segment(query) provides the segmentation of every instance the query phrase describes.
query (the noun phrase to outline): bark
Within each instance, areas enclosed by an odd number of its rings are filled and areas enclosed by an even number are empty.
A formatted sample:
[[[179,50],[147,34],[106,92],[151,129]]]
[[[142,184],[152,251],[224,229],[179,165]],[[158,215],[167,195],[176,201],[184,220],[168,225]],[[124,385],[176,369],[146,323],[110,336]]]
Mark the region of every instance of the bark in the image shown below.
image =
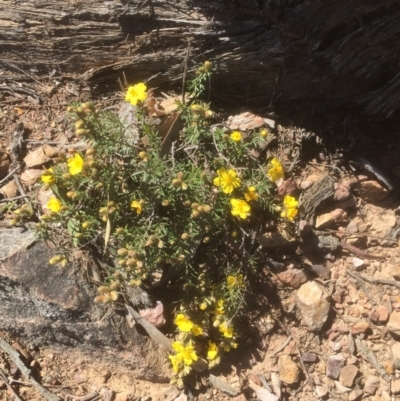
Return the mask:
[[[216,71],[212,83],[215,100],[262,109],[272,104],[288,105],[296,102],[315,111],[334,110],[343,107],[352,107],[385,118],[395,113],[400,108],[400,73],[398,67],[398,55],[400,51],[400,0],[360,0],[328,2],[324,0],[244,0],[229,1],[219,0],[168,1],[140,0],[80,1],[32,0],[26,1],[0,0],[0,34],[1,64],[8,70],[49,74],[53,69],[64,74],[81,74],[81,80],[90,82],[97,90],[118,90],[117,77],[125,73],[131,83],[146,79],[150,86],[163,88],[173,85],[181,85],[185,61],[190,42],[189,69],[207,59],[215,63]]]

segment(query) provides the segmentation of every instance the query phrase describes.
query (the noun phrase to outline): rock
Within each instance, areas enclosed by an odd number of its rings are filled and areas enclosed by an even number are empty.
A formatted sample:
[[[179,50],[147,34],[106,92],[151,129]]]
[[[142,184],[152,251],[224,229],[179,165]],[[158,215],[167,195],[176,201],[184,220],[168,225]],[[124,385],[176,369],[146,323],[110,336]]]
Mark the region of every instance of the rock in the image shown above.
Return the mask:
[[[342,209],[338,208],[331,212],[318,216],[317,215],[315,226],[317,229],[326,227],[334,224],[343,223],[347,221],[347,212],[346,212]]]
[[[0,306],[0,329],[11,333],[33,347],[38,346],[44,349],[51,347],[52,353],[57,352],[65,354],[68,359],[84,358],[90,363],[107,365],[107,370],[124,372],[146,379],[169,382],[170,366],[164,352],[149,338],[130,328],[127,323],[125,317],[93,302],[96,292],[96,287],[88,282],[82,274],[81,263],[91,263],[90,258],[81,253],[76,264],[71,256],[67,269],[57,265],[51,265],[47,262],[57,251],[46,246],[44,242],[37,240],[35,233],[17,228],[10,228],[5,230],[0,230],[0,287],[2,296]]]
[[[331,342],[330,346],[331,346],[332,351],[337,352],[341,350],[342,348],[342,346],[340,342]]]
[[[360,197],[367,202],[373,203],[378,202],[382,200],[388,195],[388,191],[376,181],[374,180],[369,180],[360,183]]]
[[[209,380],[213,387],[226,394],[232,397],[233,397],[237,396],[240,392],[229,384],[223,380],[218,377],[217,377],[212,374],[209,375]]]
[[[395,342],[391,347],[392,355],[393,353],[394,358],[396,358],[400,359],[400,342]]]
[[[395,358],[394,362],[395,368],[395,369],[400,370],[400,358]]]
[[[376,324],[380,324],[384,323],[388,320],[389,316],[389,312],[387,308],[384,306],[380,306],[372,311],[369,316],[372,322],[373,322]]]
[[[296,302],[302,316],[304,324],[312,331],[319,331],[327,319],[330,308],[330,304],[328,300],[329,294],[325,288],[320,284],[313,281],[309,281],[301,286],[297,292],[296,297]]]
[[[334,186],[335,191],[334,194],[334,200],[339,201],[343,201],[349,198],[351,194],[350,182],[344,182],[342,183],[335,183]]]
[[[354,365],[347,365],[342,368],[340,372],[339,380],[342,385],[348,388],[352,387],[354,383],[354,381],[358,373],[358,368]]]
[[[321,398],[325,398],[328,393],[328,389],[324,386],[316,386],[315,391],[316,389],[317,396]]]
[[[390,315],[388,323],[386,325],[387,329],[393,334],[397,336],[400,336],[400,311],[393,311]]]
[[[179,396],[180,392],[175,386],[171,386],[170,388],[166,390],[163,394],[163,399],[166,401],[173,401]]]
[[[385,360],[382,364],[383,367],[388,374],[393,375],[395,372],[395,365],[393,360]]]
[[[317,362],[318,358],[317,354],[310,352],[304,352],[301,357],[303,362],[308,363],[313,363]]]
[[[353,257],[352,259],[352,263],[356,271],[360,271],[364,269],[366,266],[365,261],[357,257]]]
[[[24,159],[25,165],[29,168],[40,166],[50,161],[52,159],[48,156],[47,156],[45,152],[43,147],[38,147],[38,148],[28,154]]]
[[[363,395],[363,391],[359,389],[355,390],[353,390],[349,395],[348,401],[355,401],[359,400],[362,396]]]
[[[293,288],[299,288],[300,286],[308,281],[308,278],[304,271],[300,269],[290,269],[285,271],[277,274],[278,278],[286,285]]]
[[[335,206],[341,209],[347,209],[354,208],[357,204],[356,198],[353,196],[352,196],[346,200],[338,202],[335,203]]]
[[[346,387],[342,385],[339,381],[335,381],[336,393],[341,395],[351,391],[351,388]]]
[[[0,179],[5,178],[3,177],[7,176],[11,162],[8,154],[2,150],[0,150]]]
[[[286,355],[282,355],[278,360],[278,364],[279,374],[281,381],[288,385],[294,384],[300,381],[300,374],[301,372],[297,364],[292,360],[290,356]]]
[[[289,238],[286,232],[282,231],[283,232],[267,232],[257,237],[258,242],[260,243],[262,247],[269,248],[282,248],[295,246],[296,242],[295,238]]]
[[[375,394],[379,386],[379,380],[377,377],[373,376],[369,376],[365,382],[363,391],[367,393],[373,395]]]
[[[357,222],[351,221],[346,228],[346,233],[350,234],[354,234],[358,232],[358,227],[356,223]]]
[[[143,309],[139,310],[140,315],[143,317],[156,327],[160,327],[166,323],[166,321],[163,315],[163,304],[159,301],[157,301],[157,304],[155,308],[147,309]]]
[[[400,379],[395,379],[391,381],[391,390],[392,394],[400,394]]]
[[[362,321],[357,323],[351,327],[351,333],[354,335],[362,333],[365,333],[369,328],[369,323],[367,322]]]
[[[306,180],[302,180],[300,184],[300,188],[305,191],[306,190],[310,188],[313,184],[315,182],[313,182]]]
[[[384,265],[384,270],[386,274],[387,277],[392,278],[392,277],[397,280],[400,280],[400,264],[398,263],[391,263],[389,262]]]
[[[16,184],[14,180],[13,179],[0,188],[0,193],[6,198],[10,198],[15,197],[18,193],[18,189]]]
[[[289,180],[283,181],[283,182],[279,187],[277,191],[279,196],[293,195],[298,189],[295,180],[292,178],[287,179]]]
[[[333,380],[337,380],[340,374],[341,370],[345,364],[345,357],[341,354],[337,355],[334,355],[329,357],[327,362],[326,369],[326,373],[327,377]]]
[[[26,185],[27,186],[31,186],[40,178],[43,171],[42,169],[29,169],[27,170],[26,170],[22,173],[20,178],[22,183]]]
[[[43,146],[43,150],[46,155],[51,158],[54,157],[58,156],[59,150],[56,148],[47,144],[44,144]]]

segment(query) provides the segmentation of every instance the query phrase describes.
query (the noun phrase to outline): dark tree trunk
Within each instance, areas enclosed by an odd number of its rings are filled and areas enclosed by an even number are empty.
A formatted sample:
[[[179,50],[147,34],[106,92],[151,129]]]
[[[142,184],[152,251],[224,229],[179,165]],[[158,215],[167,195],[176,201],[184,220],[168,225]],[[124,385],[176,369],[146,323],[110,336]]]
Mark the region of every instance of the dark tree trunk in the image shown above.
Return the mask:
[[[1,62],[6,69],[12,69],[16,66],[29,73],[30,68],[46,75],[54,69],[63,73],[80,73],[82,78],[104,90],[106,84],[116,89],[116,79],[124,71],[131,82],[147,79],[150,85],[161,87],[173,84],[181,84],[183,68],[189,42],[191,47],[190,68],[206,59],[214,62],[217,71],[213,80],[213,94],[222,100],[262,109],[273,103],[284,105],[296,102],[317,111],[332,110],[341,107],[356,107],[369,114],[387,117],[398,111],[400,104],[400,74],[399,65],[400,43],[400,0],[338,0],[334,2],[323,0],[216,0],[168,1],[140,0],[80,1],[32,0],[28,1],[0,0],[0,36]]]

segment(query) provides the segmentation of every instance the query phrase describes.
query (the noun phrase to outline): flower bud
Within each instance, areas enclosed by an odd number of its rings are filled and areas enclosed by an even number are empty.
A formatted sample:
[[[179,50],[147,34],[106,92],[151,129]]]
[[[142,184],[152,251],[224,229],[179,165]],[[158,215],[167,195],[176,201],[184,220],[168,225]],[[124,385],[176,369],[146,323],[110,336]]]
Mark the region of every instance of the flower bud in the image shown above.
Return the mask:
[[[110,295],[112,301],[114,301],[114,302],[118,300],[119,295],[118,292],[114,291],[111,291],[109,295]]]
[[[191,204],[191,208],[195,210],[197,210],[198,209],[200,205],[198,203],[194,202]]]
[[[206,110],[204,113],[205,118],[208,119],[212,118],[214,116],[214,112],[210,110]]]
[[[181,235],[181,239],[185,241],[189,241],[191,238],[191,237],[188,233],[184,233]]]
[[[83,237],[83,234],[81,233],[77,233],[73,235],[75,236],[74,237],[79,240],[80,239],[84,238]]]
[[[87,149],[85,153],[87,156],[93,156],[95,153],[95,149],[91,148],[89,149]]]
[[[121,248],[117,250],[117,255],[122,256],[127,256],[128,254],[128,250],[125,248]]]
[[[121,259],[117,261],[117,264],[122,267],[126,266],[126,261],[125,259]]]
[[[204,64],[204,68],[207,72],[211,71],[212,67],[212,66],[211,62],[207,61],[205,61]]]
[[[175,187],[177,187],[181,185],[181,182],[177,179],[176,178],[172,180],[172,185]]]
[[[197,218],[200,214],[197,210],[195,210],[191,213],[191,217],[193,218]]]
[[[69,173],[64,173],[63,175],[62,173],[62,178],[65,179],[70,179],[71,178],[71,174]]]
[[[76,132],[75,132],[77,136],[85,136],[89,134],[90,134],[90,130],[86,129],[77,129]]]
[[[68,106],[67,108],[67,112],[69,113],[73,113],[75,110],[76,109],[72,106]]]
[[[48,215],[42,215],[41,214],[40,219],[44,221],[49,221],[53,220],[52,216]]]
[[[99,173],[99,170],[96,168],[92,168],[91,171],[92,176],[96,177]]]
[[[95,185],[95,189],[102,189],[104,186],[105,185],[101,182],[100,182]]]
[[[163,200],[162,202],[162,206],[164,206],[165,207],[170,205],[170,201],[166,199],[167,200]]]
[[[146,152],[145,151],[141,151],[140,153],[139,151],[139,158],[143,160],[143,161],[147,161],[148,156]]]
[[[118,235],[123,235],[125,232],[124,228],[120,227],[118,227],[115,232],[117,236]]]
[[[85,111],[95,112],[96,110],[94,105],[92,105],[94,104],[90,102],[86,102],[82,104],[82,108],[86,110]]]
[[[78,195],[75,191],[68,191],[66,194],[67,197],[71,199],[75,199]]]
[[[130,250],[128,253],[129,257],[136,259],[139,259],[139,255],[136,251]]]
[[[128,258],[130,259],[126,260],[126,266],[133,267],[131,266],[136,266],[136,259],[132,258]]]
[[[206,204],[206,205],[201,206],[203,207],[203,211],[206,213],[208,213],[212,210],[211,206],[210,206]]]
[[[92,225],[92,223],[88,221],[85,222],[81,224],[83,225],[81,225],[83,229],[89,229]]]
[[[64,256],[60,255],[56,255],[54,256],[49,260],[49,264],[54,265],[55,265],[61,262],[64,258]]]
[[[184,202],[183,201],[183,205],[187,207],[189,207],[191,205],[191,201],[187,200]]]
[[[87,124],[84,123],[86,122],[80,119],[75,122],[75,127],[77,130],[80,129],[85,128],[83,127]]]
[[[216,320],[213,322],[213,326],[216,328],[218,328],[220,326],[221,322],[220,320]]]
[[[210,242],[210,237],[206,237],[203,239],[203,243],[207,244],[208,243]]]
[[[101,286],[97,288],[97,292],[100,294],[106,294],[110,292],[110,288],[107,286]]]
[[[9,224],[10,226],[14,226],[19,223],[20,219],[21,218],[17,217],[15,218],[11,220],[10,220]]]

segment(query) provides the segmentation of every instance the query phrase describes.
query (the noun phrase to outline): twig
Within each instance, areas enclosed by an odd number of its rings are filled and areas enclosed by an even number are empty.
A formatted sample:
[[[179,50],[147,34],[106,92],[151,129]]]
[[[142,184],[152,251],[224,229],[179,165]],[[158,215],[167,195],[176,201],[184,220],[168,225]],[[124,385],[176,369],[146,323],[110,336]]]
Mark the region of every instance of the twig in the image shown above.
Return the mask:
[[[365,347],[358,335],[355,340],[356,345],[358,350],[361,354],[363,358],[369,362],[376,370],[378,373],[385,381],[390,382],[390,379],[381,365],[380,365],[375,356],[369,349]]]
[[[347,274],[348,274],[356,280],[360,287],[366,295],[368,295],[371,301],[374,305],[376,305],[378,304],[373,298],[370,294],[363,282],[363,277],[362,277],[355,273],[347,269]]]
[[[378,284],[389,285],[394,286],[400,289],[400,283],[396,282],[395,280],[385,279],[371,279],[363,275],[360,275],[360,279],[361,278],[371,284]]]
[[[100,396],[98,393],[90,393],[83,396],[76,396],[69,394],[65,395],[68,397],[71,397],[73,400],[78,401],[94,401],[101,397]]]
[[[16,384],[24,386],[31,387],[32,385],[32,384],[28,382],[24,382],[19,380],[15,380],[11,378],[10,379],[10,384]],[[63,389],[68,388],[74,388],[78,386],[60,385],[53,385],[47,384],[43,386],[45,387],[54,388],[59,388]]]
[[[190,58],[191,44],[190,39],[188,39],[188,44],[187,53],[184,62],[184,70],[182,80],[182,104],[185,105],[185,93],[186,81],[188,66],[189,56]]]
[[[17,351],[13,348],[6,342],[0,338],[0,347],[7,353],[14,363],[19,369],[26,379],[28,379],[41,395],[49,401],[62,401],[59,397],[45,388],[40,384],[32,377],[30,369],[26,367],[24,363],[21,360]]]
[[[1,180],[0,181],[0,185],[5,182],[19,170],[19,167],[17,167],[13,169],[6,177]]]
[[[0,369],[0,377],[9,390],[11,391],[17,401],[22,401],[21,399],[15,391],[8,381],[8,380],[5,374],[1,368]]]

